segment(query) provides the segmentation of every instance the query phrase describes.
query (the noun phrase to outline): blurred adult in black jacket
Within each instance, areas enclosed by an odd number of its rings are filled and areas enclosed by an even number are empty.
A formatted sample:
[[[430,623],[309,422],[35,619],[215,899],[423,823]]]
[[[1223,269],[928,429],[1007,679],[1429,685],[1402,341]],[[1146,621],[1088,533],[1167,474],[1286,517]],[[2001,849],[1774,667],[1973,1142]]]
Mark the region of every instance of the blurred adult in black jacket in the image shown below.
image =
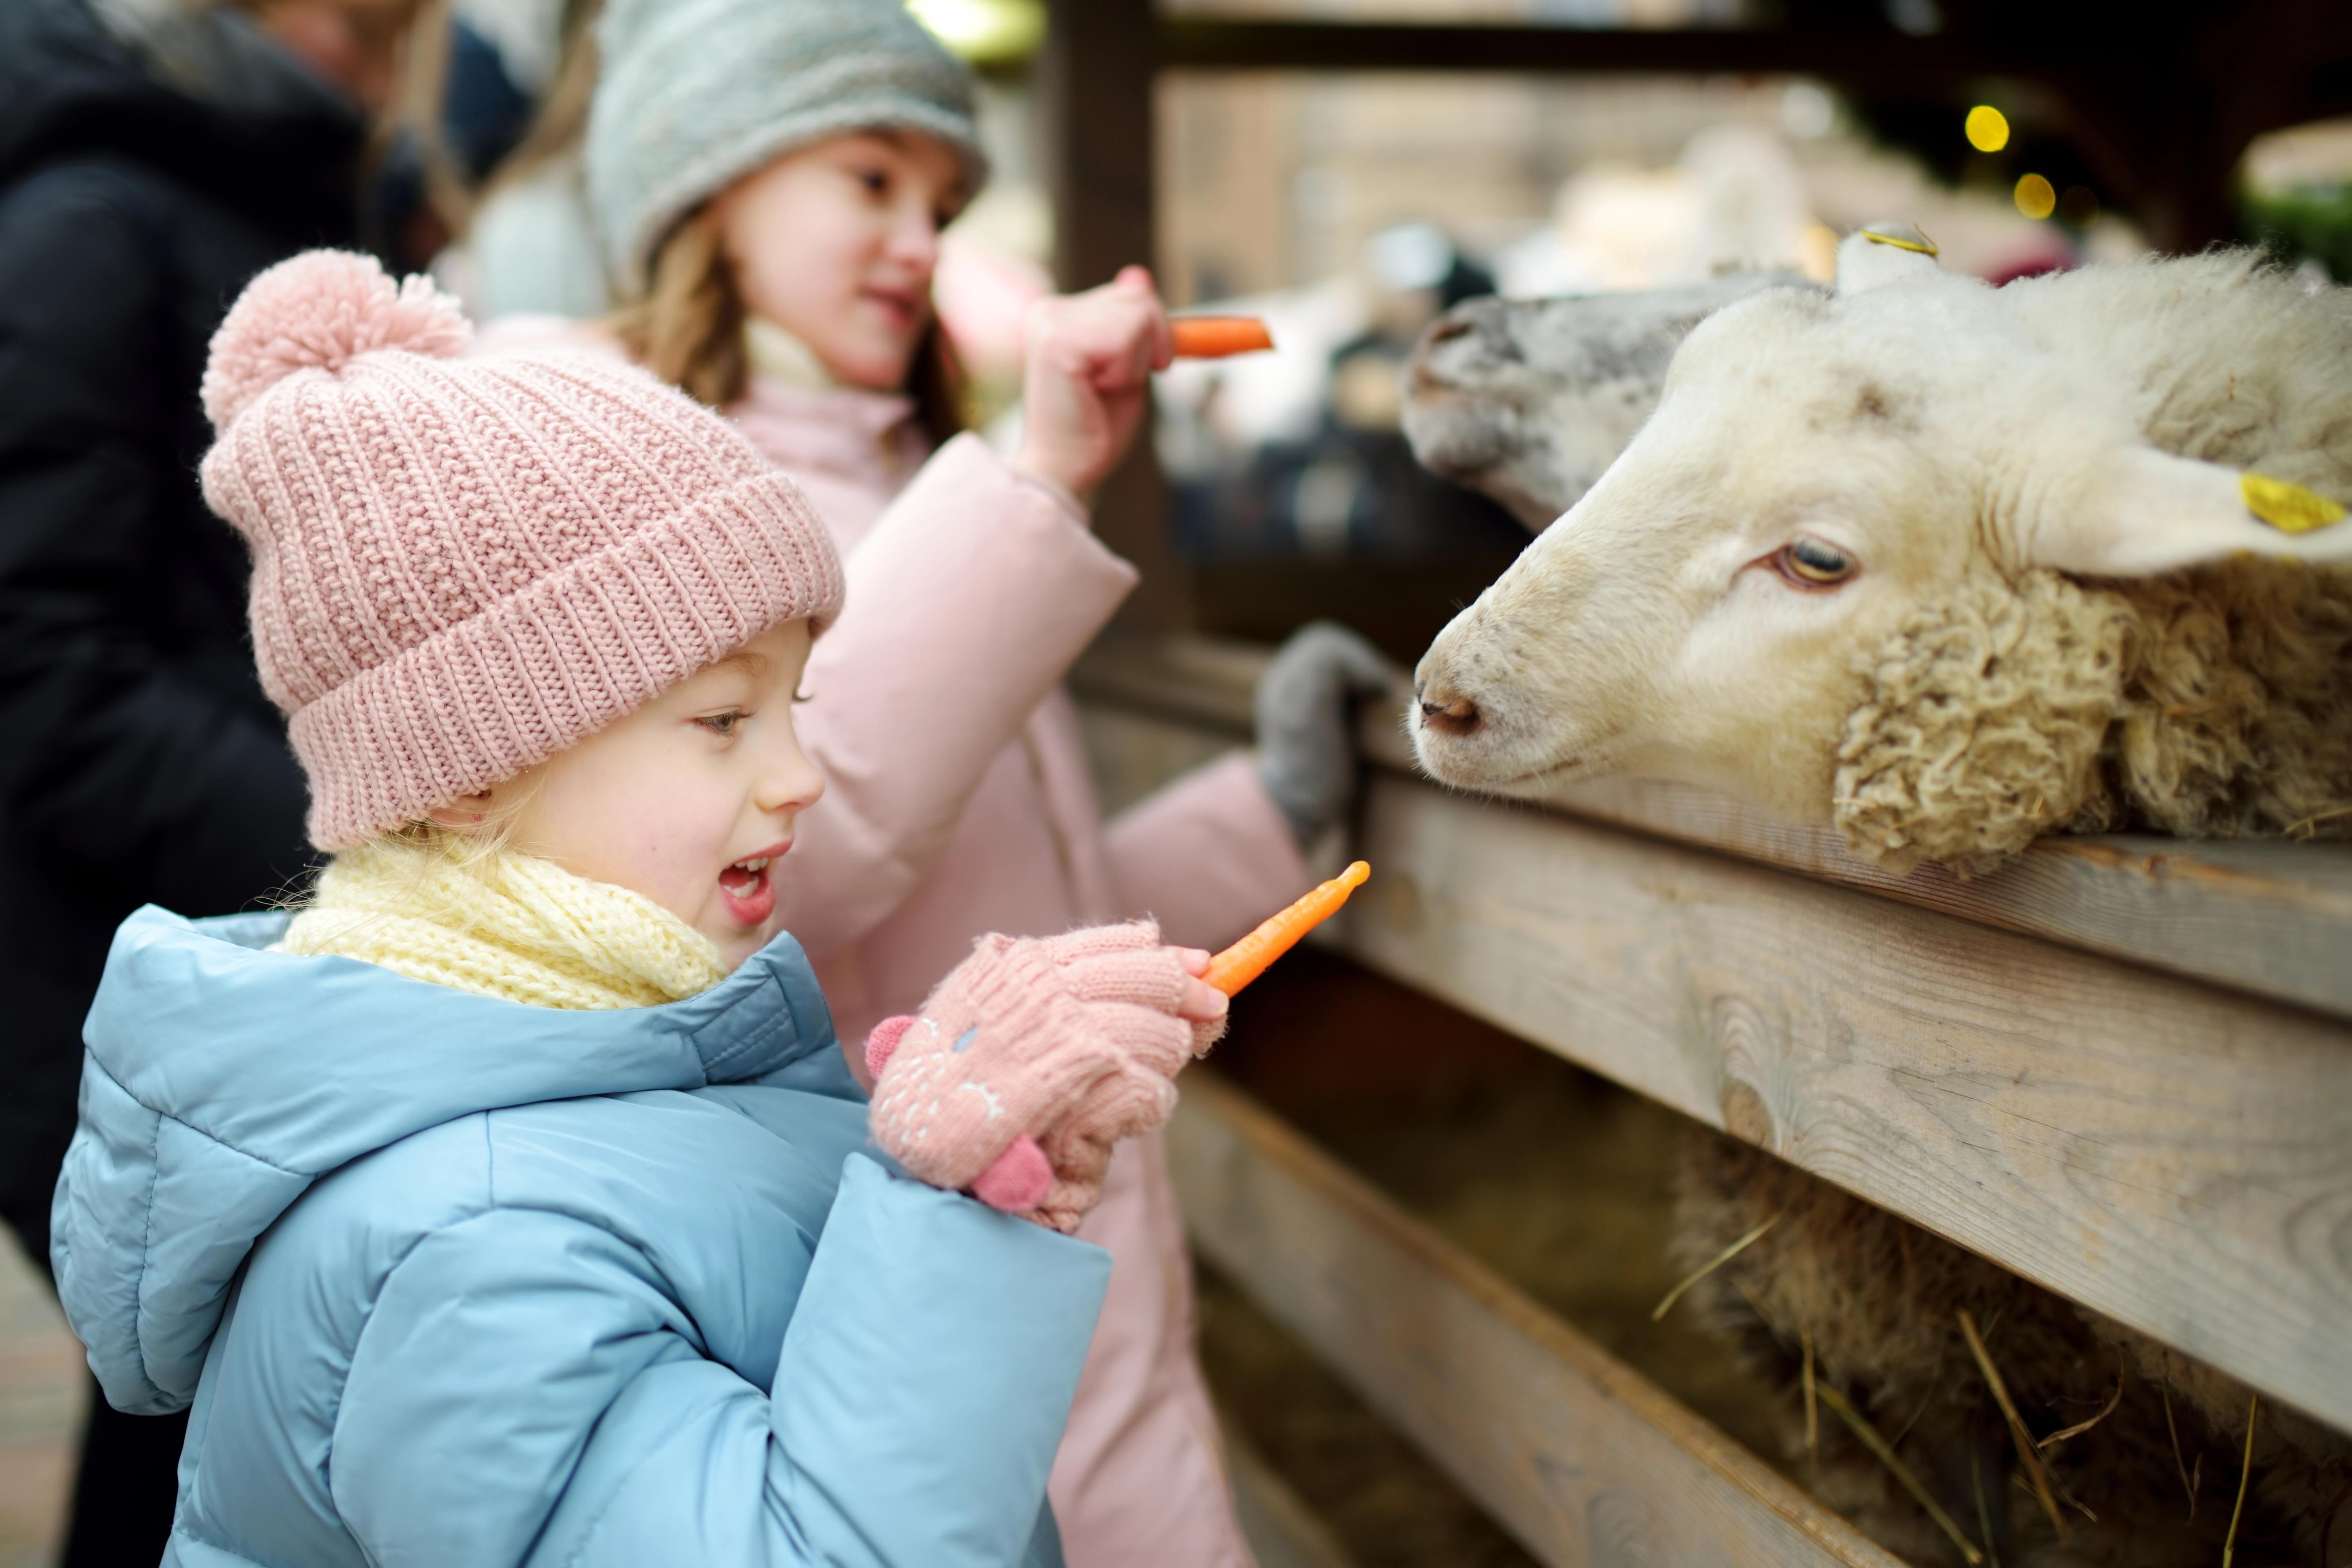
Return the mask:
[[[208,338],[247,279],[306,247],[352,244],[367,116],[391,100],[415,0],[256,0],[250,6],[173,0],[0,0],[0,1215],[46,1263],[51,1191],[75,1119],[81,1026],[117,922],[149,900],[190,915],[232,911],[266,898],[307,866],[302,778],[254,674],[243,613],[248,564],[241,542],[202,503],[194,468],[211,437],[196,395]],[[101,1407],[93,1417],[68,1563],[155,1563],[168,1528],[181,1422],[118,1416]]]

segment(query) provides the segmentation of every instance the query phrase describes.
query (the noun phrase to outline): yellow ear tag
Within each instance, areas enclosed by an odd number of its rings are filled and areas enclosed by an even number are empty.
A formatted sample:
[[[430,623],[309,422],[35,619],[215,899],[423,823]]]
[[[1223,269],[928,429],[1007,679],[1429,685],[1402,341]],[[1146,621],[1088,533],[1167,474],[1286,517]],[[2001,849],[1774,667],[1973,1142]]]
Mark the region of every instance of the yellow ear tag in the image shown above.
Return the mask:
[[[1933,258],[1939,256],[1939,248],[1924,232],[1910,225],[1878,222],[1865,226],[1860,232],[1864,239],[1873,243]]]
[[[2339,523],[2347,516],[2346,507],[2305,488],[2251,472],[2241,474],[2242,493],[2248,511],[2282,532],[2299,535]]]

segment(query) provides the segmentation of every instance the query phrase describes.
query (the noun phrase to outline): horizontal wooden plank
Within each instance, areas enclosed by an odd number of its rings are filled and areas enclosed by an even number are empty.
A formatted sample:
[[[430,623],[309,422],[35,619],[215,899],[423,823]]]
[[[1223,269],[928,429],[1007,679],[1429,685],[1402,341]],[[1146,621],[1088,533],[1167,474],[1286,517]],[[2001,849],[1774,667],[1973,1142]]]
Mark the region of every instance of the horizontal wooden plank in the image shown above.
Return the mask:
[[[2067,58],[2073,40],[2032,39],[2039,47],[1992,53],[1944,39],[1913,38],[1886,28],[1606,28],[1500,23],[1370,23],[1177,16],[1162,18],[1159,57],[1164,68],[1201,69],[1319,69],[1696,74],[1809,74],[1925,89],[1960,85],[1988,73],[2042,79],[2082,60]]]
[[[1398,777],[1374,780],[1357,849],[1377,870],[1334,925],[1340,946],[1369,965],[1777,1153],[2063,1294],[2184,1349],[2338,1426],[2352,1425],[2352,1026],[1810,879],[1549,814],[1498,808]]]
[[[1377,1194],[1231,1086],[1206,1072],[1189,1076],[1169,1141],[1171,1163],[1195,1243],[1547,1563],[1555,1564],[1790,1565],[1899,1568],[1895,1561],[1708,1423]]]
[[[2190,841],[2147,836],[2045,838],[1999,874],[1969,881],[1931,865],[1898,878],[1853,855],[1827,826],[1790,823],[1715,791],[1662,781],[1622,777],[1591,781],[1547,795],[1539,804],[1551,810],[1712,848],[2025,933],[2352,1017],[2352,846],[2269,841]],[[1103,645],[1082,664],[1073,682],[1090,702],[1240,739],[1249,732],[1251,690],[1267,656],[1263,648],[1189,639]],[[1386,769],[1413,776],[1418,771],[1396,715],[1367,714],[1359,738],[1367,756]]]
[[[1259,1568],[1355,1568],[1354,1563],[1331,1531],[1264,1458],[1243,1432],[1227,1421],[1223,1428],[1226,1469],[1234,1498],[1236,1518]]]

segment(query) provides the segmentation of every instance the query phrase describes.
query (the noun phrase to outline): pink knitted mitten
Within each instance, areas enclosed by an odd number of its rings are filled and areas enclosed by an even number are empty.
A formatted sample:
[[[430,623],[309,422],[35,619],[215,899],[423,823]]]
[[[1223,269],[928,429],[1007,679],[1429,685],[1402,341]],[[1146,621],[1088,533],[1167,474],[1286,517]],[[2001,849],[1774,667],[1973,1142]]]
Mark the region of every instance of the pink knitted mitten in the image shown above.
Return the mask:
[[[1175,1102],[1172,1075],[1222,1030],[1223,1021],[1199,1026],[1175,1016],[1190,976],[1150,921],[1039,939],[982,938],[971,956],[942,981],[919,1016],[887,1020],[869,1036],[866,1059],[876,1082],[870,1120],[877,1142],[912,1175],[942,1188],[970,1188],[985,1202],[1067,1232],[1097,1198],[1112,1144],[1162,1122]]]

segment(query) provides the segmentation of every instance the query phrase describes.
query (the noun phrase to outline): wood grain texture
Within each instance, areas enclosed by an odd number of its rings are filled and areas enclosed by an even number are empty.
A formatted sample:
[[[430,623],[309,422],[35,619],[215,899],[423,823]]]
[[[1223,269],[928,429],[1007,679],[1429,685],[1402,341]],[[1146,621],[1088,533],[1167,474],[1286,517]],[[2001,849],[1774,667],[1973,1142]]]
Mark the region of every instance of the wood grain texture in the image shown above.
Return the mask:
[[[1171,780],[1233,750],[1237,739],[1217,730],[1173,723],[1117,709],[1091,709],[1084,711],[1081,729],[1100,812],[1110,818]]]
[[[1159,68],[1157,26],[1152,0],[1048,0],[1046,35],[1034,76],[1044,132],[1035,142],[1054,210],[1054,270],[1058,287],[1074,291],[1107,283],[1128,265],[1156,265],[1153,80]],[[1097,537],[1139,570],[1142,580],[1119,608],[1119,625],[1135,630],[1171,634],[1191,625],[1189,574],[1175,553],[1168,523],[1168,497],[1151,441],[1139,441],[1096,489],[1092,508]]]
[[[1171,1165],[1197,1244],[1548,1563],[1601,1568],[1745,1568],[1760,1564],[1900,1568],[1896,1562],[1716,1428],[1400,1210],[1233,1088],[1204,1073],[1190,1077],[1168,1141]]]
[[[1374,782],[1358,848],[1376,876],[1332,924],[1341,947],[1372,967],[1763,1147],[2039,1282],[2197,1355],[2337,1426],[2352,1430],[2352,1035],[2343,1023],[1839,888],[1545,813],[1480,804],[1399,778]]]
[[[2045,838],[2001,872],[1969,882],[1931,865],[1897,878],[1853,856],[1826,826],[1790,823],[1715,791],[1664,781],[1622,777],[1575,784],[1533,802],[1548,810],[1711,848],[1989,924],[2352,1017],[2352,846],[2261,841],[2190,841],[2147,836]],[[1079,694],[1097,707],[1236,738],[1248,734],[1250,692],[1267,656],[1262,648],[1191,638],[1108,643],[1090,654],[1073,679]],[[1366,714],[1359,737],[1366,756],[1384,770],[1418,777],[1411,749],[1395,714]]]
[[[1265,1458],[1243,1432],[1227,1421],[1222,1430],[1227,1470],[1239,1524],[1259,1568],[1356,1568],[1356,1564],[1332,1531]]]

